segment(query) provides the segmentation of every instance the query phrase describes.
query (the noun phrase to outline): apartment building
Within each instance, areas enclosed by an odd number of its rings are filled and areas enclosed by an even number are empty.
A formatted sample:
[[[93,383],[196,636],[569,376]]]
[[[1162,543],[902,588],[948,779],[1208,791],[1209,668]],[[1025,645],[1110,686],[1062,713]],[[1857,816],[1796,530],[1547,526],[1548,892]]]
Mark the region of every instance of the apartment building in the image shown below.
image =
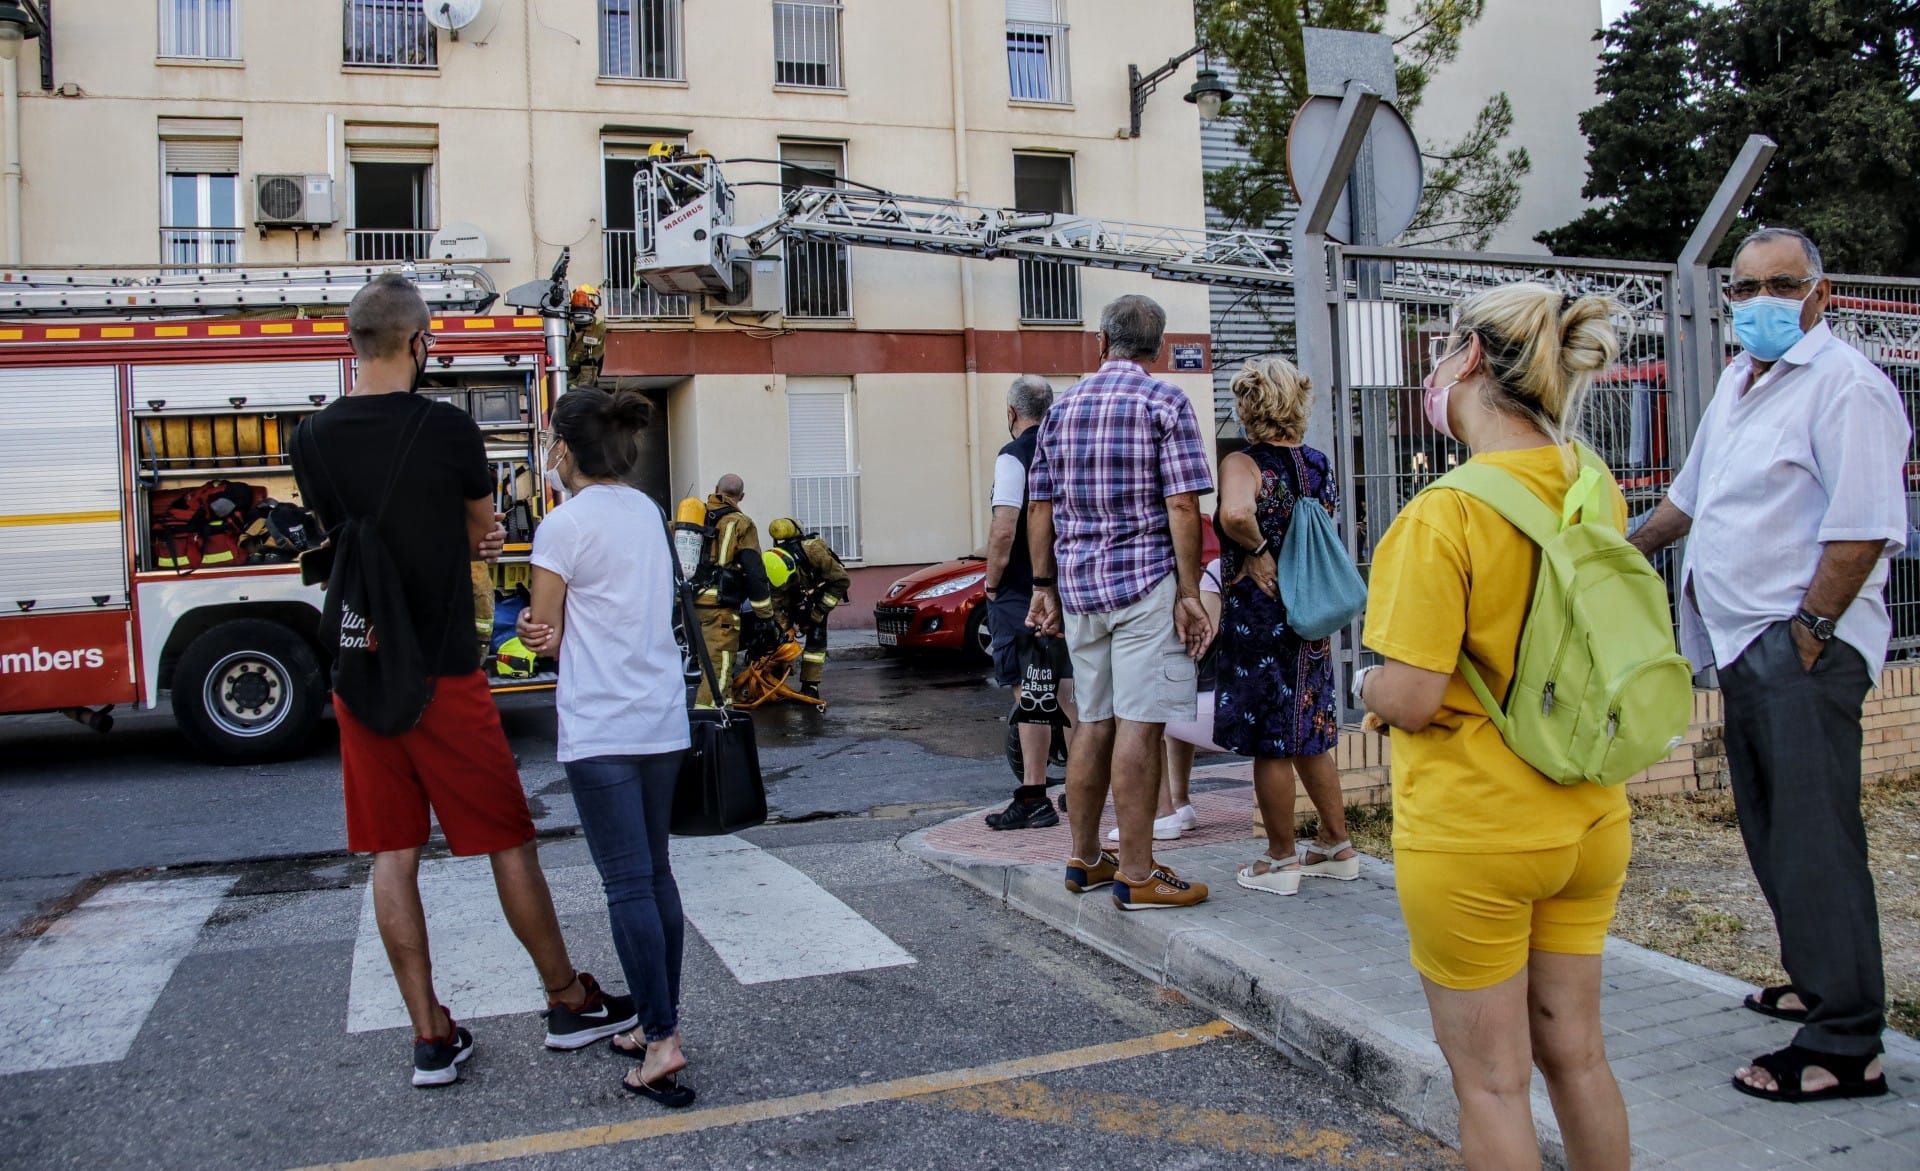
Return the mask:
[[[1207,290],[1120,274],[790,242],[784,249],[783,314],[709,314],[701,304],[636,287],[632,178],[651,143],[674,141],[730,161],[744,222],[773,214],[783,189],[836,176],[900,192],[1184,226],[1204,220],[1196,108],[1179,100],[1192,67],[1148,101],[1141,136],[1128,138],[1128,64],[1149,68],[1194,42],[1189,0],[489,0],[455,33],[433,27],[422,0],[60,0],[52,6],[53,68],[45,89],[31,51],[20,54],[23,257],[30,264],[382,261],[420,257],[441,229],[479,238],[501,288],[544,274],[563,245],[572,248],[574,280],[601,283],[609,326],[602,383],[645,390],[659,405],[650,439],[651,486],[664,499],[704,491],[725,471],[747,479],[747,511],[762,520],[788,513],[821,530],[861,572],[863,595],[898,571],[980,547],[993,457],[1004,437],[1004,387],[1019,372],[1039,372],[1066,384],[1091,368],[1099,307],[1122,292],[1148,291],[1166,305],[1176,341],[1207,346]],[[331,218],[316,227],[269,226],[287,205],[331,186]],[[1212,377],[1205,368],[1170,375],[1207,411]],[[330,176],[330,184],[270,185],[273,176]]]

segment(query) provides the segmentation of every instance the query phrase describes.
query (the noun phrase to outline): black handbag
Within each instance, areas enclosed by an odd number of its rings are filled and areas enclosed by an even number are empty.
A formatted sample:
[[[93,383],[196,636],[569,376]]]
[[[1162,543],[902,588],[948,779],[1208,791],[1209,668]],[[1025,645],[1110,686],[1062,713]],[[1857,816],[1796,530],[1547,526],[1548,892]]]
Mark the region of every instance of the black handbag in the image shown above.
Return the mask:
[[[679,836],[711,836],[727,834],[766,823],[769,814],[751,714],[735,710],[721,694],[717,675],[701,634],[691,589],[682,576],[677,561],[670,557],[685,639],[719,707],[711,708],[692,707],[689,712],[691,747],[684,757],[676,788],[669,832]]]

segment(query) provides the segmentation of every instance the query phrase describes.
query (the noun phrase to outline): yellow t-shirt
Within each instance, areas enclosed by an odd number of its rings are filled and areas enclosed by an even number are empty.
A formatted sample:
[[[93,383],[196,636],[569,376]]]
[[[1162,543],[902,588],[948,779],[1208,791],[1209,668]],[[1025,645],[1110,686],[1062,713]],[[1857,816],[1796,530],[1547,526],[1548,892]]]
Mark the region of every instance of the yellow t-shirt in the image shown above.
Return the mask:
[[[1538,564],[1538,547],[1487,504],[1454,490],[1430,490],[1414,498],[1393,522],[1376,549],[1370,576],[1363,644],[1388,658],[1452,676],[1435,721],[1420,733],[1392,732],[1392,786],[1395,848],[1455,852],[1507,852],[1557,848],[1577,842],[1599,823],[1628,815],[1625,788],[1558,784],[1528,765],[1509,748],[1456,668],[1463,643],[1493,695],[1504,696],[1514,672],[1523,621],[1530,603]],[[1476,455],[1473,461],[1506,470],[1557,511],[1570,483],[1571,453],[1563,447],[1544,447]],[[1627,504],[1611,477],[1603,487],[1604,504],[1617,527],[1625,531]]]

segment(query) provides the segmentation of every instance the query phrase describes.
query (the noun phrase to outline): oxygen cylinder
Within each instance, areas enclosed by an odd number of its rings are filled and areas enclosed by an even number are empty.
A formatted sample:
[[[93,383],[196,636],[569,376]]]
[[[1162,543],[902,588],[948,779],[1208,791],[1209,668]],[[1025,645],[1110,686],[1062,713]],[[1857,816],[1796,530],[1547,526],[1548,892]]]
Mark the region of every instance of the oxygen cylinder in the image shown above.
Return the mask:
[[[681,501],[677,508],[673,531],[674,552],[685,580],[692,581],[699,570],[708,538],[705,503],[698,498],[690,497]]]

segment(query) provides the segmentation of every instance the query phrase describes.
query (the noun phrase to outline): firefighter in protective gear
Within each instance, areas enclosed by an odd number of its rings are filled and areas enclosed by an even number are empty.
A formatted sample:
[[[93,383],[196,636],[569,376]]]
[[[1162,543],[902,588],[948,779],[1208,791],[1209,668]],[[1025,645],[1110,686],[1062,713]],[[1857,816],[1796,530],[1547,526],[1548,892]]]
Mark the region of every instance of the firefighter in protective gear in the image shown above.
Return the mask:
[[[723,475],[704,505],[702,549],[691,580],[702,636],[720,685],[717,699],[703,677],[697,702],[710,708],[731,697],[734,668],[740,649],[742,603],[748,604],[756,618],[772,619],[771,593],[755,524],[739,508],[745,496],[744,482],[736,475]]]
[[[829,614],[849,597],[850,579],[847,570],[828,545],[815,534],[805,533],[794,519],[782,517],[771,522],[767,531],[776,548],[790,555],[796,569],[784,588],[773,591],[774,607],[783,624],[791,625],[804,639],[800,692],[818,700],[827,659]]]

